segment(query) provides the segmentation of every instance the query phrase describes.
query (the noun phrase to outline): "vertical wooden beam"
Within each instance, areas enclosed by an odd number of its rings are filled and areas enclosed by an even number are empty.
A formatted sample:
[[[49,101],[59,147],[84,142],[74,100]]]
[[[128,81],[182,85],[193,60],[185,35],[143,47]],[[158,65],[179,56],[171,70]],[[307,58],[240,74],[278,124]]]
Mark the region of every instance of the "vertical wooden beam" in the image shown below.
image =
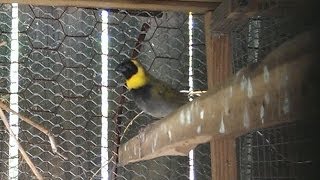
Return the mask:
[[[208,85],[208,89],[211,89],[213,86],[214,82],[213,77],[214,77],[213,73],[214,73],[213,69],[214,65],[213,58],[213,53],[214,51],[212,47],[212,35],[211,30],[212,12],[207,12],[204,17],[204,26],[205,34],[206,52],[207,70],[207,77]]]
[[[226,137],[220,138],[217,139],[213,139],[210,143],[211,149],[211,157],[212,179],[215,180],[236,180],[237,178],[237,170],[236,153],[235,148],[236,150],[235,138],[230,136]]]
[[[208,76],[209,74],[208,81],[210,78],[210,84],[208,85],[209,89],[214,87],[214,86],[223,82],[228,78],[230,77],[231,73],[231,53],[229,39],[229,35],[227,34],[212,34],[211,41],[209,45],[212,50],[212,56],[210,60],[209,58],[207,64],[209,69]]]
[[[232,72],[231,61],[231,56],[230,39],[228,34],[224,34],[215,32],[211,32],[210,28],[211,24],[211,12],[210,12],[205,15],[205,26],[206,49],[208,80],[208,88],[211,89],[217,84],[218,84],[224,81],[231,76]]]
[[[212,21],[212,12],[208,12],[205,16],[205,30],[207,63],[208,81],[208,88],[211,89],[216,85],[224,81],[231,76],[232,72],[231,61],[231,52],[230,39],[229,34],[224,34],[211,31]],[[211,160],[212,180],[236,180],[237,178],[236,146],[234,137],[223,137],[225,138],[212,139],[210,143],[211,149]]]

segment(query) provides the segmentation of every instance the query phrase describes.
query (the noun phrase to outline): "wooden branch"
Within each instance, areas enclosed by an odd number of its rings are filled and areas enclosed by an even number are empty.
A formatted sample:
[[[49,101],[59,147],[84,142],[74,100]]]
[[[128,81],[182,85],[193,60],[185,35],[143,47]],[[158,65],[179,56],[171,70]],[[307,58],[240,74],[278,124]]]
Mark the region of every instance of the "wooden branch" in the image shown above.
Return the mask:
[[[139,10],[162,11],[178,11],[187,12],[191,11],[195,13],[202,13],[210,10],[214,10],[221,2],[200,2],[184,1],[180,1],[160,0],[162,1],[154,0],[150,0],[146,1],[142,0],[134,0],[136,1],[128,0],[53,0],[55,1],[49,0],[3,0],[2,3],[10,3],[29,4],[33,5],[52,6],[64,6],[87,7],[99,8],[110,9],[128,9]]]
[[[210,141],[213,137],[215,138],[232,134],[238,136],[258,128],[263,128],[282,123],[295,121],[301,119],[308,121],[311,115],[319,115],[319,103],[315,101],[319,99],[318,87],[313,85],[319,83],[317,78],[320,67],[316,56],[318,52],[316,42],[315,33],[304,33],[285,43],[268,55],[265,59],[259,66],[254,65],[242,70],[231,79],[223,84],[217,86],[209,92],[182,107],[166,118],[156,123],[151,125],[138,135],[120,146],[119,153],[119,162],[123,165],[130,163],[168,155],[186,155],[189,150],[199,144]]]
[[[125,132],[127,128],[125,128],[125,129],[122,136],[121,135],[121,125],[122,121],[120,116],[123,112],[125,100],[125,98],[124,94],[127,90],[125,86],[123,86],[121,90],[120,96],[119,105],[116,112],[117,112],[113,118],[116,126],[115,127],[115,131],[116,135],[115,140],[115,144],[116,144],[114,152],[115,152],[114,157],[114,164],[112,176],[112,179],[117,179],[118,173],[117,174],[118,169],[116,165],[118,164],[119,158],[118,156],[119,148],[121,141],[121,140],[124,136]],[[137,41],[131,55],[131,59],[132,59],[136,58],[139,54],[142,46],[142,42],[143,42],[149,29],[150,29],[150,22],[147,22],[142,25],[139,36],[138,35]],[[140,114],[139,115],[135,117],[132,121],[137,118]],[[126,127],[130,126],[130,124]]]
[[[53,153],[57,154],[65,160],[69,159],[68,158],[60,153],[58,151],[55,139],[51,132],[49,130],[34,122],[30,119],[24,116],[23,116],[15,111],[11,109],[6,105],[2,102],[0,100],[0,108],[8,112],[18,116],[19,118],[28,124],[37,129],[48,136]]]
[[[144,23],[141,28],[141,31],[138,37],[138,41],[136,42],[135,47],[132,52],[131,58],[133,59],[138,58],[136,57],[140,54],[141,46],[142,48],[142,43],[144,40],[147,33],[150,28],[150,24],[149,24],[150,22],[146,23]]]
[[[6,128],[9,132],[10,136],[13,137],[15,141],[22,156],[22,157],[26,162],[34,174],[37,178],[37,179],[42,180],[44,179],[37,169],[35,165],[33,163],[29,157],[26,152],[21,145],[10,127],[9,123],[2,109],[0,107],[0,117],[2,120]]]

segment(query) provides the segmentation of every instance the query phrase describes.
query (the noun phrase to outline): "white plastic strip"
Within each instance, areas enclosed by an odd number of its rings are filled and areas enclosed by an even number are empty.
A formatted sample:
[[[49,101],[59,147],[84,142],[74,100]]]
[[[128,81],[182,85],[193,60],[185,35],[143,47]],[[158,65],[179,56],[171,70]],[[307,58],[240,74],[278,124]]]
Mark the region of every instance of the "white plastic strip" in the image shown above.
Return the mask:
[[[18,100],[18,81],[19,83],[18,76],[18,63],[19,53],[18,30],[18,25],[19,21],[18,14],[18,4],[13,2],[12,7],[12,21],[11,44],[11,51],[10,62],[11,60],[10,69],[10,83],[11,81],[10,88],[10,108],[15,111],[17,112],[19,111]],[[19,162],[18,155],[18,146],[14,138],[10,136],[9,141],[9,163],[8,161],[9,169],[9,179],[12,180],[17,180],[18,178],[18,173],[19,171],[18,166]],[[18,139],[19,127],[18,120],[19,120],[18,116],[10,113],[9,122],[10,120],[10,127],[15,135]]]
[[[108,169],[109,171],[108,164],[109,159],[108,152],[108,107],[109,109],[108,100],[108,88],[107,90],[108,84],[108,12],[106,11],[102,11],[102,26],[101,43],[102,53],[101,57],[102,63],[102,104],[101,108],[102,114],[101,125],[102,123],[101,136],[101,180],[108,180],[109,178]]]
[[[189,48],[189,80],[188,78],[189,84],[189,92],[191,92],[194,90],[193,79],[193,60],[192,55],[193,57],[192,47],[193,27],[193,17],[191,12],[189,12]],[[190,166],[189,173],[189,178],[190,180],[194,180],[195,179],[194,174],[194,152],[192,149],[189,153],[189,168]],[[190,101],[192,100],[191,98]]]

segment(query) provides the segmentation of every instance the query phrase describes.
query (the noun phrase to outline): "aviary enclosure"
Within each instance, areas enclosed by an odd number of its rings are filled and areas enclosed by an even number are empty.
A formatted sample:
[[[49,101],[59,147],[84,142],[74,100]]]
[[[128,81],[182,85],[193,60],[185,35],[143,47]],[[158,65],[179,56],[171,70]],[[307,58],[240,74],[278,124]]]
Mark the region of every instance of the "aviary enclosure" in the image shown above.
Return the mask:
[[[14,1],[6,0],[0,3],[0,131],[0,179],[125,179],[130,180],[195,179],[234,180],[261,179],[266,180],[317,179],[316,164],[318,160],[317,135],[319,111],[319,84],[318,71],[320,67],[317,61],[318,25],[315,14],[317,5],[314,1],[303,2],[292,0],[245,0],[145,1],[59,1]],[[153,75],[189,96],[191,102],[164,119],[155,119],[138,109],[124,85],[123,78],[113,70],[120,62],[136,57]]]

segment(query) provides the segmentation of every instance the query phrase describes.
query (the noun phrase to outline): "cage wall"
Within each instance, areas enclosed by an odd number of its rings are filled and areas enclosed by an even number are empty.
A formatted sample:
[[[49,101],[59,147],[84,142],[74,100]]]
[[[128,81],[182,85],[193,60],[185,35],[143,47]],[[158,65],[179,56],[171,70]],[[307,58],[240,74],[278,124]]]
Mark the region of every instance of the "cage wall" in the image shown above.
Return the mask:
[[[207,90],[203,14],[193,14],[192,43],[189,45],[189,18],[187,13],[167,12],[131,11],[115,9],[108,10],[108,72],[102,72],[102,61],[101,36],[103,32],[102,25],[102,9],[67,7],[58,7],[23,5],[18,4],[18,11],[19,22],[18,26],[19,56],[18,68],[19,76],[19,112],[47,128],[55,135],[59,151],[69,159],[65,160],[52,153],[48,137],[24,122],[19,121],[19,140],[43,176],[49,179],[101,179],[101,167],[107,166],[109,178],[122,179],[189,179],[189,157],[163,157],[143,162],[135,163],[122,167],[117,167],[117,147],[139,133],[140,130],[156,120],[143,113],[129,126],[130,121],[140,112],[127,91],[122,85],[124,81],[121,76],[114,71],[115,66],[125,60],[131,58],[143,24],[146,23],[150,26],[137,57],[151,74],[162,80],[166,81],[176,89],[189,91],[189,77],[193,77],[193,90]],[[10,87],[11,46],[12,22],[12,4],[0,4],[0,40],[5,41],[6,45],[0,47],[0,86],[1,99],[9,103]],[[107,131],[102,126],[101,102],[102,74],[108,73],[108,115],[104,118],[108,119],[108,154],[111,161],[107,164],[101,164],[101,151],[102,131]],[[202,145],[195,149],[195,178],[210,179],[211,174],[210,164],[207,160],[210,155],[209,145]],[[0,179],[9,179],[9,174],[9,153],[9,135],[0,121]],[[34,176],[19,154],[19,164],[17,168],[19,179],[26,179]],[[189,72],[189,46],[192,52],[192,73]]]
[[[310,127],[310,124],[303,124],[304,119],[299,119],[302,123],[288,123],[264,129],[254,130],[237,138],[237,147],[238,179],[314,179],[315,161],[316,154],[312,149],[314,138],[314,129]],[[289,39],[300,33],[314,28],[317,23],[313,21],[303,8],[296,7],[295,1],[262,1],[257,13],[253,16],[241,21],[230,28],[231,43],[232,49],[232,66],[233,74],[237,74],[240,69],[251,64],[257,64],[263,60],[270,52]],[[294,89],[284,92],[280,92],[280,99],[276,102],[284,106],[277,112],[272,112],[282,114],[290,110],[288,103],[288,94],[295,94]],[[265,102],[275,103],[276,99],[269,99],[268,95],[264,95]],[[268,108],[266,105],[262,108]],[[263,114],[259,114],[263,118]]]

